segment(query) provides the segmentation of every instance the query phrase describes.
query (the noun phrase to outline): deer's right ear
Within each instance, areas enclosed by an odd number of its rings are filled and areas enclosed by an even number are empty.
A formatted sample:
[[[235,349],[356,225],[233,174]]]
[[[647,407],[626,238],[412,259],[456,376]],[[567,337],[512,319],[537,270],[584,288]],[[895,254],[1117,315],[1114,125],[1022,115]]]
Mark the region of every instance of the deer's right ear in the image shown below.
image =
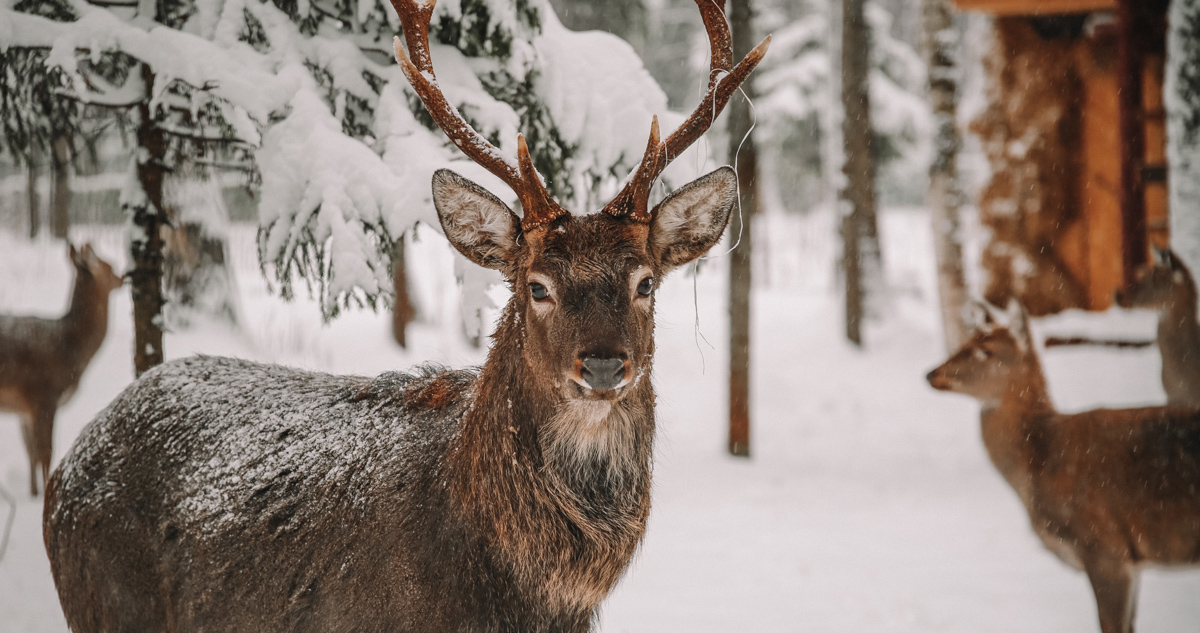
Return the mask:
[[[433,199],[445,236],[464,256],[483,267],[504,270],[515,260],[518,237],[520,233],[520,219],[498,198],[478,185],[448,169],[440,169],[434,173],[432,184]]]

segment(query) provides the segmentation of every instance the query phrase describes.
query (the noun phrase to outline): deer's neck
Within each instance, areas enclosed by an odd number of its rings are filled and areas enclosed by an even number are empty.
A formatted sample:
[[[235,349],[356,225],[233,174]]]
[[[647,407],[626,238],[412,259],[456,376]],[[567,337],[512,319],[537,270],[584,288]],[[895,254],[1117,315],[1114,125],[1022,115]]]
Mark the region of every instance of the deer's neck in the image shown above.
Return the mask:
[[[572,608],[593,609],[617,581],[641,540],[649,510],[650,468],[654,428],[653,392],[648,379],[642,379],[628,396],[613,405],[568,401],[541,380],[534,380],[524,354],[522,324],[510,306],[497,329],[494,345],[478,381],[473,404],[463,419],[461,432],[449,456],[458,499],[468,500],[463,509],[486,532],[519,577],[538,587],[550,599]]]
[[[64,334],[70,349],[78,358],[85,365],[100,347],[106,335],[108,323],[108,293],[95,285],[94,280],[81,273],[77,273],[68,311],[61,320]]]
[[[981,426],[984,443],[992,462],[1024,500],[1031,493],[1032,469],[1042,451],[1040,445],[1045,436],[1044,429],[1046,421],[1057,415],[1050,400],[1044,377],[1038,368],[1034,367],[1028,376],[1009,385],[1001,399],[996,402],[984,403],[981,413]]]
[[[1174,351],[1195,349],[1200,343],[1200,326],[1197,322],[1197,291],[1192,283],[1181,283],[1176,285],[1166,306],[1160,311],[1158,327],[1158,341],[1161,349]],[[1200,358],[1194,358],[1192,363],[1200,363]]]

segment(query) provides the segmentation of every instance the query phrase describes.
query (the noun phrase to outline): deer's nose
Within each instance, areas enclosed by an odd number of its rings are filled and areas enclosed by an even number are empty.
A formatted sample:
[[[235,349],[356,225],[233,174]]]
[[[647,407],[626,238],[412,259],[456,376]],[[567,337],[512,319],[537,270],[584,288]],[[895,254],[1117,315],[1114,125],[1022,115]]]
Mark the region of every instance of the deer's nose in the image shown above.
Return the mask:
[[[613,389],[625,378],[625,360],[617,357],[601,357],[590,355],[582,358],[581,376],[584,382],[593,390],[601,391]]]

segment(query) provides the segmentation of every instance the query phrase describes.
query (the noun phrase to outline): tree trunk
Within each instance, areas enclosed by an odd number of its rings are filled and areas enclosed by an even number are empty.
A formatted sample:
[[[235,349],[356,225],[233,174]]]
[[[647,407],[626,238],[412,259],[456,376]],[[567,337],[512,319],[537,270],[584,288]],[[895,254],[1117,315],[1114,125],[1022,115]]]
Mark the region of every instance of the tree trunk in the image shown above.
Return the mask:
[[[393,337],[402,348],[407,348],[406,327],[414,320],[415,311],[409,292],[405,254],[406,239],[403,234],[395,240],[392,256],[394,292],[393,321]]]
[[[843,242],[842,266],[845,277],[845,310],[847,338],[856,345],[862,345],[862,329],[867,293],[866,274],[879,264],[878,232],[876,227],[875,164],[872,154],[873,128],[871,124],[869,92],[868,88],[870,37],[863,10],[865,0],[845,0],[843,4],[842,79],[843,130],[845,187],[841,196],[844,209],[841,231]]]
[[[27,179],[27,188],[29,231],[29,239],[35,239],[39,233],[41,224],[40,215],[40,202],[38,192],[38,179],[39,153],[36,144],[31,144],[28,164]]]
[[[757,155],[750,131],[752,123],[748,100],[733,98],[730,103],[729,155],[734,158],[739,183],[740,201],[731,221],[731,235],[735,243],[730,259],[730,379],[729,402],[730,423],[728,449],[732,455],[746,457],[750,455],[750,345],[752,273],[752,220],[758,208],[757,183]],[[751,0],[733,0],[729,9],[734,59],[742,59],[754,46]],[[753,81],[742,85],[748,99],[753,99]]]
[[[931,165],[928,195],[932,226],[944,339],[948,351],[955,351],[966,341],[967,333],[964,311],[968,299],[964,275],[959,212],[961,198],[957,170],[957,153],[961,143],[957,125],[957,90],[958,72],[955,49],[958,38],[948,0],[923,0],[924,45],[929,77],[928,96],[935,121],[935,155]]]
[[[71,150],[69,137],[65,135],[57,135],[52,142],[52,173],[53,187],[51,193],[50,218],[50,227],[52,235],[57,238],[67,239],[69,229],[69,214],[71,198],[69,183]]]
[[[163,242],[161,231],[164,221],[162,198],[164,173],[165,139],[152,114],[148,95],[138,106],[139,122],[137,133],[139,158],[135,170],[143,195],[134,195],[133,199],[124,201],[127,218],[132,225],[130,232],[130,260],[134,266],[129,273],[134,315],[134,362],[136,374],[140,375],[163,361]],[[148,88],[154,85],[153,73],[148,66],[142,65],[144,85]]]
[[[1200,0],[1175,0],[1170,4],[1168,20],[1169,27],[1166,77],[1168,141],[1170,232],[1171,247],[1195,275],[1200,273]]]

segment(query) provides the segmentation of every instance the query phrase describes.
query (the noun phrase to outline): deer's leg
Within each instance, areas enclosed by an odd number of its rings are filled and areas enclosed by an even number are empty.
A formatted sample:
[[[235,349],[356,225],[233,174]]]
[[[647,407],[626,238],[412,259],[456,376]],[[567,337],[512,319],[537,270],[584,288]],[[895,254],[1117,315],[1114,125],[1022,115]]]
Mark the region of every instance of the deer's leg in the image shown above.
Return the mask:
[[[1102,633],[1132,633],[1137,594],[1137,583],[1136,572],[1128,562],[1106,556],[1099,556],[1084,560],[1084,566],[1095,595]]]
[[[43,484],[49,480],[49,474],[52,452],[53,425],[56,412],[56,405],[48,403],[44,403],[35,407],[32,420],[33,450],[31,458],[33,482],[32,487],[35,497],[37,493],[37,475],[40,474]]]
[[[30,490],[31,496],[36,497],[38,493],[36,447],[34,437],[34,419],[31,413],[22,413],[20,416],[20,425],[29,463],[30,481]]]

